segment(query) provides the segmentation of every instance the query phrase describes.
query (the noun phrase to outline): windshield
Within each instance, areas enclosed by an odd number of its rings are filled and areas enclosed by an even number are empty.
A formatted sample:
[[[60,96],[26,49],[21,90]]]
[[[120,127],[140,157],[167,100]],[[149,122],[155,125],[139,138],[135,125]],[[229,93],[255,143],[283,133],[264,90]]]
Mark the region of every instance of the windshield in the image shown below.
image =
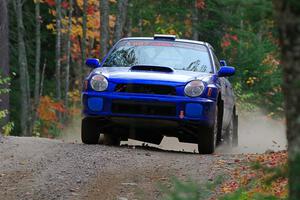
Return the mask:
[[[163,41],[135,40],[126,40],[118,43],[116,47],[113,50],[108,56],[103,65],[103,67],[130,67],[135,65],[156,66],[162,66],[169,67],[173,68],[177,70],[183,70],[199,72],[209,73],[213,72],[207,48],[203,45],[199,44],[194,44],[182,42]]]

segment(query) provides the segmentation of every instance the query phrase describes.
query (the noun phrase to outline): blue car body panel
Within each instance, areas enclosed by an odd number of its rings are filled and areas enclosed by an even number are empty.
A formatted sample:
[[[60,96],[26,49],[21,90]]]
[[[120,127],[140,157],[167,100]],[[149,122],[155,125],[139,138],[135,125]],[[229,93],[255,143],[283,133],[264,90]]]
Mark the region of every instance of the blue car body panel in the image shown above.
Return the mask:
[[[187,40],[176,40],[176,41],[192,43],[205,45],[208,50],[213,68],[213,73],[207,73],[179,70],[175,70],[169,73],[146,71],[132,71],[127,67],[102,67],[106,57],[103,60],[100,67],[95,68],[86,79],[86,87],[82,92],[83,114],[87,117],[101,117],[107,119],[115,117],[136,118],[165,120],[169,120],[177,122],[191,122],[205,126],[211,126],[214,121],[214,114],[217,104],[218,98],[221,98],[224,107],[222,128],[226,129],[231,119],[235,104],[235,100],[231,85],[227,78],[218,76],[217,62],[214,58],[213,48],[207,43]],[[133,84],[167,86],[174,88],[174,94],[170,95],[121,92],[116,91],[118,84]],[[184,88],[186,84],[195,79],[202,80],[205,86],[204,92],[198,97],[189,97],[184,94]],[[93,90],[90,85],[90,78],[96,74],[101,74],[105,76],[109,82],[108,89],[102,92],[98,92]],[[132,38],[133,39],[153,40],[153,38]],[[152,110],[144,110],[148,107],[154,108],[155,112]],[[131,38],[124,38],[120,41],[131,40]],[[151,126],[151,124],[145,124],[145,126]]]
[[[175,120],[196,120],[204,124],[208,125],[212,124],[212,112],[215,106],[215,101],[208,99],[199,97],[192,100],[188,99],[188,97],[179,97],[181,96],[172,97],[160,95],[137,95],[128,93],[120,94],[113,94],[109,92],[97,93],[87,93],[83,92],[83,100],[84,108],[83,113],[87,116],[107,116],[105,117],[120,116],[132,117],[145,118],[166,119]],[[161,103],[173,103],[176,108],[175,116],[167,116],[149,115],[126,113],[127,114],[119,113],[114,113],[111,111],[112,101],[116,100],[129,101],[138,104],[142,102]],[[99,102],[103,102],[103,106],[100,110],[100,105],[98,110],[92,109],[96,106],[93,104],[89,106],[88,104],[90,98],[97,98]],[[184,111],[185,116],[180,116],[180,111]],[[195,110],[198,111],[198,114],[195,113]]]

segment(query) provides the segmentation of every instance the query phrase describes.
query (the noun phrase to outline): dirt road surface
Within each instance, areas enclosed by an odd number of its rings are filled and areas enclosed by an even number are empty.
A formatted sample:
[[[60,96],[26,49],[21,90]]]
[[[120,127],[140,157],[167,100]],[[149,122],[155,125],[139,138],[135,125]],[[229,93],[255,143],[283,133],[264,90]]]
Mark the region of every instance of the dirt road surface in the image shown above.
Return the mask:
[[[165,138],[161,145],[154,148],[137,147],[142,143],[131,141],[120,147],[112,147],[100,145],[84,145],[79,142],[79,136],[80,132],[78,124],[68,129],[61,140],[54,140],[38,138],[6,137],[0,139],[0,199],[81,199],[115,199],[119,200],[134,199],[162,199],[161,184],[168,186],[170,182],[170,178],[174,176],[182,180],[192,179],[200,184],[212,181],[218,176],[226,176],[229,170],[235,167],[234,160],[244,158],[243,153],[259,153],[269,149],[278,150],[285,148],[284,129],[282,125],[278,126],[277,122],[263,120],[257,116],[240,121],[240,147],[230,150],[220,147],[214,155],[201,155],[193,153],[196,146],[191,144],[181,144],[175,139]],[[226,161],[227,167],[217,165],[220,160]]]
[[[49,139],[27,138],[8,137],[3,139],[0,148],[0,198],[3,199],[157,199],[161,198],[161,193],[158,184],[168,184],[170,177],[175,176],[183,180],[191,178],[199,183],[214,179],[219,174],[225,173],[214,163],[221,159],[225,159],[228,161],[235,159],[241,155],[211,155],[207,156],[189,153],[159,151],[151,149],[130,148],[125,146],[121,147],[112,147],[97,145],[89,145],[66,143]]]

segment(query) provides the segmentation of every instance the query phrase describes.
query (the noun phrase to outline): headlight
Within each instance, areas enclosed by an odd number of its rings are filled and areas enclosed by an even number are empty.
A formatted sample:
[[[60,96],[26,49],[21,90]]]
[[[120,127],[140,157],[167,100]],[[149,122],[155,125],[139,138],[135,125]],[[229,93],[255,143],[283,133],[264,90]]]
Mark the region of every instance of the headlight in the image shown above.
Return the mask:
[[[185,86],[184,90],[185,94],[190,97],[197,97],[201,95],[204,90],[205,87],[202,81],[199,80],[195,80],[190,82]]]
[[[107,77],[105,77],[102,75],[94,75],[91,79],[90,84],[93,90],[98,91],[105,91],[108,87],[108,82],[106,78]]]

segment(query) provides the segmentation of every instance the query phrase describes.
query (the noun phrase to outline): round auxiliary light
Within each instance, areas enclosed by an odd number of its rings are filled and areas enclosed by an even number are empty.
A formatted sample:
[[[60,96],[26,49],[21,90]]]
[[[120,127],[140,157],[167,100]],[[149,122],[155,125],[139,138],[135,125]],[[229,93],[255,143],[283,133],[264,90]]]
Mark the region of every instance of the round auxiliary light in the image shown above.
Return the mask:
[[[204,90],[205,87],[202,81],[198,80],[194,80],[190,82],[185,86],[184,90],[185,94],[186,95],[190,97],[197,97],[201,95]]]
[[[108,87],[108,82],[105,76],[101,75],[95,75],[91,78],[90,83],[90,84],[93,90],[101,92],[99,91],[105,91]]]

